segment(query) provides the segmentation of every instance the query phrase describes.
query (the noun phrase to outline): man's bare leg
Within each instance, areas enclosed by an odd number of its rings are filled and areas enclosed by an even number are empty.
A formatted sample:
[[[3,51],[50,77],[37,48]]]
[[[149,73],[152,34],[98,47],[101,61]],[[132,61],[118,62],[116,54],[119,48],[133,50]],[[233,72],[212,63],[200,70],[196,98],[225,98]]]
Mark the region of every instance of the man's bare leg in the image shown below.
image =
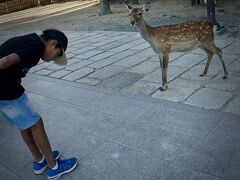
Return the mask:
[[[47,163],[48,167],[52,168],[53,167],[56,165],[56,161],[53,156],[52,151],[47,135],[45,131],[43,122],[41,118],[40,119],[34,126],[30,127],[30,128],[32,135],[34,141],[37,147],[39,147],[39,148],[43,154]]]
[[[23,130],[22,129],[21,134],[24,141],[28,147],[31,152],[35,162],[39,162],[42,158],[42,155],[33,138],[30,128],[29,128],[25,130]]]

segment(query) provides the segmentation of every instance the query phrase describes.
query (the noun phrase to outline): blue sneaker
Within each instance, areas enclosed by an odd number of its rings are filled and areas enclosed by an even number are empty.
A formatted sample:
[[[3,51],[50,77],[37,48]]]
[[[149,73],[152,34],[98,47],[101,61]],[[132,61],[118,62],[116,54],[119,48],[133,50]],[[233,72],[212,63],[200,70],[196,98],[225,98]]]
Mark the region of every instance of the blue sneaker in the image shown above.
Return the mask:
[[[48,179],[57,179],[61,177],[62,175],[70,172],[75,169],[75,168],[77,165],[77,159],[75,158],[71,158],[67,159],[62,159],[57,160],[58,164],[58,168],[55,170],[50,169],[52,168],[47,168],[47,175]]]
[[[32,164],[34,173],[38,175],[43,173],[43,171],[44,173],[47,167],[47,163],[45,159],[43,163],[32,162],[34,163]],[[57,160],[60,156],[60,155],[59,151],[56,150],[52,152],[55,159]]]

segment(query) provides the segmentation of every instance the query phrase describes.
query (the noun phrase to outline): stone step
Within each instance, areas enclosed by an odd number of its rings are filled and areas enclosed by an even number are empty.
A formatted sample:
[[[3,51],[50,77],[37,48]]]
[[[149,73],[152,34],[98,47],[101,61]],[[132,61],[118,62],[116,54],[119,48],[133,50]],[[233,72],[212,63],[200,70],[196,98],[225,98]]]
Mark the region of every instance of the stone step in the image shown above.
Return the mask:
[[[76,1],[68,3],[61,3],[44,6],[36,7],[16,12],[13,13],[0,16],[0,29],[2,30],[16,25],[17,24],[35,22],[33,21],[38,21],[43,19],[61,15],[69,13],[78,10],[82,9],[86,7],[91,6],[98,3],[98,1],[96,0],[93,0],[89,1]]]

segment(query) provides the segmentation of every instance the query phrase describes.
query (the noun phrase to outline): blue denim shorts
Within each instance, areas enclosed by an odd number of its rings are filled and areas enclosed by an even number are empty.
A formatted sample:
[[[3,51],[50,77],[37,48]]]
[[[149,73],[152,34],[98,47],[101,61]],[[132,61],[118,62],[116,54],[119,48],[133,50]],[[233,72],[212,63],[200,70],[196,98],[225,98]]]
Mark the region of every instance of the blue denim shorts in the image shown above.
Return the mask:
[[[12,124],[16,126],[21,130],[27,129],[35,124],[40,120],[40,116],[34,109],[28,99],[27,95],[24,92],[23,95],[16,99],[12,100],[0,100],[0,113],[2,113],[3,117]]]

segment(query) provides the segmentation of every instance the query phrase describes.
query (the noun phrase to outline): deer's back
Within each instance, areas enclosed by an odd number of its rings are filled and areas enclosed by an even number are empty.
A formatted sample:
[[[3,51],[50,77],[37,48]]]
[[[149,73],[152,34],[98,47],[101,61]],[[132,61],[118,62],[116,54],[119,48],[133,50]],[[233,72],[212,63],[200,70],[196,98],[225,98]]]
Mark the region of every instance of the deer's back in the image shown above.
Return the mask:
[[[206,41],[213,40],[214,38],[213,27],[209,21],[205,20],[196,20],[188,22],[179,24],[160,26],[152,29],[154,38],[156,38],[166,43],[178,43],[195,40],[196,41]]]
[[[157,47],[163,49],[165,48],[172,49],[171,51],[181,51],[189,49],[191,47],[197,46],[204,42],[208,43],[213,41],[214,37],[213,27],[211,23],[206,20],[196,20],[188,22],[179,24],[172,25],[168,25],[156,27],[152,29],[152,33],[154,41],[155,46],[159,46]]]

